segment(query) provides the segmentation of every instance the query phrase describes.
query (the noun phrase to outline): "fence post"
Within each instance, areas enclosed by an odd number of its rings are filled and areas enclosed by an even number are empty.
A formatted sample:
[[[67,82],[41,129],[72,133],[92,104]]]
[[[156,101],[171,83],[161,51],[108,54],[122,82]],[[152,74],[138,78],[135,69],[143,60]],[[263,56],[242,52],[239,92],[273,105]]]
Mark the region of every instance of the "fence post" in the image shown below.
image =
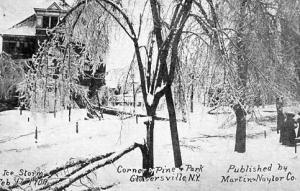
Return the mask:
[[[68,108],[69,112],[69,123],[71,120],[71,106],[69,104]]]
[[[76,122],[76,133],[78,134],[79,129],[78,128],[78,122]]]
[[[36,125],[35,134],[35,143],[37,143],[38,136],[38,132],[37,127]]]

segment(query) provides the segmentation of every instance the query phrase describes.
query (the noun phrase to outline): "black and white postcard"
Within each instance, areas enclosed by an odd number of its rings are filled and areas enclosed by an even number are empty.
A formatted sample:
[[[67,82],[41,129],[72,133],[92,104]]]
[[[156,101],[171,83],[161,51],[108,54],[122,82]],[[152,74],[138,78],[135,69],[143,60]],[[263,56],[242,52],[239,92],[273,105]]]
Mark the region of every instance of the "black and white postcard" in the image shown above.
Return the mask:
[[[265,191],[300,190],[300,90],[300,0],[0,0],[0,191],[141,191],[159,190],[164,191]]]

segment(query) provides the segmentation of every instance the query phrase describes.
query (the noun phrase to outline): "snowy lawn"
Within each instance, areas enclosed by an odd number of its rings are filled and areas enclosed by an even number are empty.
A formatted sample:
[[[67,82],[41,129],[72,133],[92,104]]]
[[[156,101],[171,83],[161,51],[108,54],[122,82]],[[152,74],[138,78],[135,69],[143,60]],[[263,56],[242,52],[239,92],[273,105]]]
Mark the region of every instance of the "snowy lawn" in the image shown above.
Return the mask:
[[[300,170],[299,153],[294,153],[294,147],[287,147],[279,144],[279,136],[276,132],[276,117],[275,106],[271,106],[258,109],[255,116],[248,115],[247,138],[247,151],[243,154],[233,152],[235,139],[235,119],[233,113],[211,115],[207,114],[208,108],[202,108],[190,115],[190,123],[178,123],[184,171],[175,171],[188,176],[192,171],[187,171],[187,165],[194,167],[203,166],[199,181],[160,180],[143,182],[131,182],[133,173],[119,173],[123,169],[140,169],[142,165],[142,157],[139,149],[130,152],[114,163],[96,171],[96,175],[91,175],[95,187],[105,187],[115,184],[110,190],[297,190],[300,186]],[[137,125],[134,117],[122,121],[116,116],[104,115],[104,120],[100,121],[96,119],[85,120],[86,115],[85,110],[72,110],[71,122],[68,121],[68,111],[58,112],[56,118],[51,114],[24,112],[21,116],[17,110],[12,111],[0,112],[0,178],[6,178],[2,175],[4,170],[18,172],[22,169],[32,171],[38,168],[48,171],[62,165],[75,158],[88,158],[125,148],[135,142],[142,143],[145,136],[145,126],[140,119]],[[156,121],[154,133],[154,155],[156,167],[170,168],[174,166],[170,132],[168,121]],[[261,172],[233,172],[233,167],[238,168],[242,165],[253,169],[259,167],[271,167],[270,171]],[[271,177],[270,182],[264,181],[240,182],[236,180],[240,177],[245,178],[257,177],[257,174],[266,177]],[[81,190],[88,189],[78,182],[68,190]],[[233,182],[222,182],[222,177],[238,178]],[[272,180],[272,175],[285,177],[280,181]],[[286,166],[287,170],[278,170],[278,164]],[[157,173],[157,176],[169,176],[173,173]],[[35,131],[37,127],[38,137],[35,141]],[[83,180],[83,184],[89,185],[88,180]],[[78,122],[78,133],[76,133],[76,122]],[[292,176],[296,179],[290,180]]]

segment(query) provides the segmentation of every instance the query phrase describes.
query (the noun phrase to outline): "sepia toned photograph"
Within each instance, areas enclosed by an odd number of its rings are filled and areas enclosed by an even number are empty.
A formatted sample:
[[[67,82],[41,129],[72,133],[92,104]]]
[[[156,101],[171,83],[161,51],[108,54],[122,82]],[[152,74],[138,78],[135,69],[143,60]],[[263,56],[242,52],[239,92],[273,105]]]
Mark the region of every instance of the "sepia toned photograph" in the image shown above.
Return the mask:
[[[0,191],[155,191],[297,191],[300,187],[300,102],[300,0],[0,0]]]

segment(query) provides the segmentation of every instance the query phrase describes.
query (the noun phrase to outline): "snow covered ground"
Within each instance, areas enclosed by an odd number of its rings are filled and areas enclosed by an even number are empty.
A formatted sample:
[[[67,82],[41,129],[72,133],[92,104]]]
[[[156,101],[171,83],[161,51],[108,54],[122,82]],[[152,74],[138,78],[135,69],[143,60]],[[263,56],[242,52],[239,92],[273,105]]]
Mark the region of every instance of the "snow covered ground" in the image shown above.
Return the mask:
[[[298,190],[300,186],[300,171],[299,152],[295,154],[294,147],[287,147],[279,144],[279,136],[276,132],[276,117],[275,106],[271,106],[258,109],[255,115],[248,115],[249,120],[247,128],[247,151],[243,154],[233,152],[235,139],[235,119],[233,113],[229,113],[214,115],[207,114],[208,108],[198,107],[197,111],[190,115],[190,123],[178,122],[182,156],[184,165],[182,171],[177,169],[174,173],[164,173],[160,172],[155,174],[158,178],[154,181],[138,182],[132,181],[136,174],[119,172],[123,169],[140,169],[142,165],[142,157],[139,149],[130,152],[114,163],[96,171],[97,176],[91,176],[95,187],[104,187],[115,184],[110,190],[212,190]],[[135,118],[130,118],[122,121],[116,116],[104,115],[104,120],[100,121],[96,119],[85,120],[86,115],[85,110],[72,110],[71,122],[68,121],[68,111],[58,112],[56,118],[50,113],[32,113],[24,110],[21,116],[17,110],[0,112],[0,179],[13,178],[13,176],[3,176],[4,170],[18,172],[22,170],[33,171],[37,168],[48,171],[64,164],[74,158],[88,158],[125,148],[135,142],[142,143],[145,136],[145,127],[141,120],[136,125]],[[155,167],[170,168],[174,166],[170,132],[168,121],[155,121],[154,149]],[[195,168],[203,168],[195,174],[200,175],[199,181],[180,181],[176,178],[177,174],[188,177],[195,173],[187,166]],[[87,189],[78,182],[68,190],[83,190]],[[248,164],[247,172],[233,172],[242,166],[246,169]],[[39,132],[37,140],[35,138],[35,129]],[[78,122],[78,133],[76,133],[76,122]],[[166,177],[173,177],[173,180],[166,180]],[[87,180],[83,180],[83,184],[89,184]],[[284,166],[286,169],[277,169]],[[159,179],[164,176],[164,180]]]

